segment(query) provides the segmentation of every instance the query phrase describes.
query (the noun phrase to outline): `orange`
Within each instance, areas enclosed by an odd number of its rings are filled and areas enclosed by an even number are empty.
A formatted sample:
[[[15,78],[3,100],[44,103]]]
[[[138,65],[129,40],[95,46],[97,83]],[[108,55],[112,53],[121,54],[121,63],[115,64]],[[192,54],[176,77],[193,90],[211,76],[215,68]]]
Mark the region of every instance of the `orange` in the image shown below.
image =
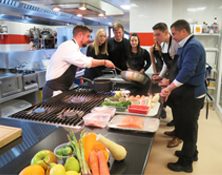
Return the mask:
[[[33,164],[35,165],[30,165],[24,168],[19,174],[20,175],[45,175],[45,171],[41,165],[39,165]]]

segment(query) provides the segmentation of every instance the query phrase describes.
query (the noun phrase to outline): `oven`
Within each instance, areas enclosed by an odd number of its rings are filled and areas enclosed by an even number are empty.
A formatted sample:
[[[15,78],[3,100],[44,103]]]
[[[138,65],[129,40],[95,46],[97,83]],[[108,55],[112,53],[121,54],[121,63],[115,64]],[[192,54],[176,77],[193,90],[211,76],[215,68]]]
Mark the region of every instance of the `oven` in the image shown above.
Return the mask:
[[[6,74],[0,74],[0,98],[3,98],[14,94],[19,93],[23,91],[22,76],[21,74],[15,74],[17,75],[8,73]]]

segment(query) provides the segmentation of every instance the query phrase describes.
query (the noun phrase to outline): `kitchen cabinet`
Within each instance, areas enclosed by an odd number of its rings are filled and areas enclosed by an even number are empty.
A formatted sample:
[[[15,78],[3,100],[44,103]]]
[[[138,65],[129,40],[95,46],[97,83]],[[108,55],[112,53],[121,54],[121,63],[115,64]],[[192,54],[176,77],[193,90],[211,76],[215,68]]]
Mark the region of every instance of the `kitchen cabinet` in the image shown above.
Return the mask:
[[[217,92],[218,80],[219,74],[218,76],[219,71],[218,70],[219,66],[220,46],[221,38],[220,33],[212,33],[214,34],[206,33],[202,33],[198,34],[195,34],[195,35],[203,45],[205,49],[206,53],[206,60],[207,66],[206,64],[207,71],[208,87],[208,93],[212,99],[208,101],[212,102],[211,105],[214,109],[216,104]]]

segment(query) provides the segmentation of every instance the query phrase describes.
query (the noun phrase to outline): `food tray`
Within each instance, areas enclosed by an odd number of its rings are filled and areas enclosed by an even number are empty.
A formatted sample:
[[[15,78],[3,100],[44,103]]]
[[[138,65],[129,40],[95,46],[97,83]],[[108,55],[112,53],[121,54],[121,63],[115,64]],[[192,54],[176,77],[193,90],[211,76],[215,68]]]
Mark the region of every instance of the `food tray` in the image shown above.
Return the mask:
[[[115,115],[116,109],[115,107],[109,106],[104,106],[102,107],[96,107],[91,110],[92,113],[101,113],[105,114],[106,113],[110,114],[111,118]]]
[[[110,114],[106,113],[105,114],[99,113],[89,113],[83,117],[84,122],[85,126],[89,126],[101,128],[107,127],[106,126],[108,123],[111,117]]]
[[[143,119],[144,122],[143,127],[142,129],[137,129],[124,127],[118,126],[117,125],[122,119],[123,118],[128,116],[130,115],[117,115],[108,123],[108,127],[113,129],[128,130],[142,132],[156,132],[159,127],[160,120],[156,118],[146,118],[138,116],[136,117]],[[130,116],[132,116],[131,114]]]
[[[157,115],[158,111],[159,111],[160,103],[161,102],[157,102],[153,108],[151,107],[148,112],[149,113],[145,114],[131,113],[129,112],[127,108],[125,111],[125,112],[116,111],[116,114],[133,115],[138,116],[145,116],[152,117],[156,115]]]
[[[150,107],[141,105],[132,105],[128,107],[128,111],[131,113],[142,114],[147,114]]]

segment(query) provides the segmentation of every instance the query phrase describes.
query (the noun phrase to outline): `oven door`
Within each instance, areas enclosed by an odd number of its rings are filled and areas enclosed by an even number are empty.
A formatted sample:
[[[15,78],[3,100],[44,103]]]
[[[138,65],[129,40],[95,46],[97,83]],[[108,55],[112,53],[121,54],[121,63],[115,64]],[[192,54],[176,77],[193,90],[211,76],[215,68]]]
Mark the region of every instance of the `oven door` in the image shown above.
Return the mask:
[[[0,96],[3,97],[9,96],[13,94],[19,93],[19,92],[23,91],[22,86],[22,76],[20,75],[15,75],[17,76],[13,76],[0,78]]]

